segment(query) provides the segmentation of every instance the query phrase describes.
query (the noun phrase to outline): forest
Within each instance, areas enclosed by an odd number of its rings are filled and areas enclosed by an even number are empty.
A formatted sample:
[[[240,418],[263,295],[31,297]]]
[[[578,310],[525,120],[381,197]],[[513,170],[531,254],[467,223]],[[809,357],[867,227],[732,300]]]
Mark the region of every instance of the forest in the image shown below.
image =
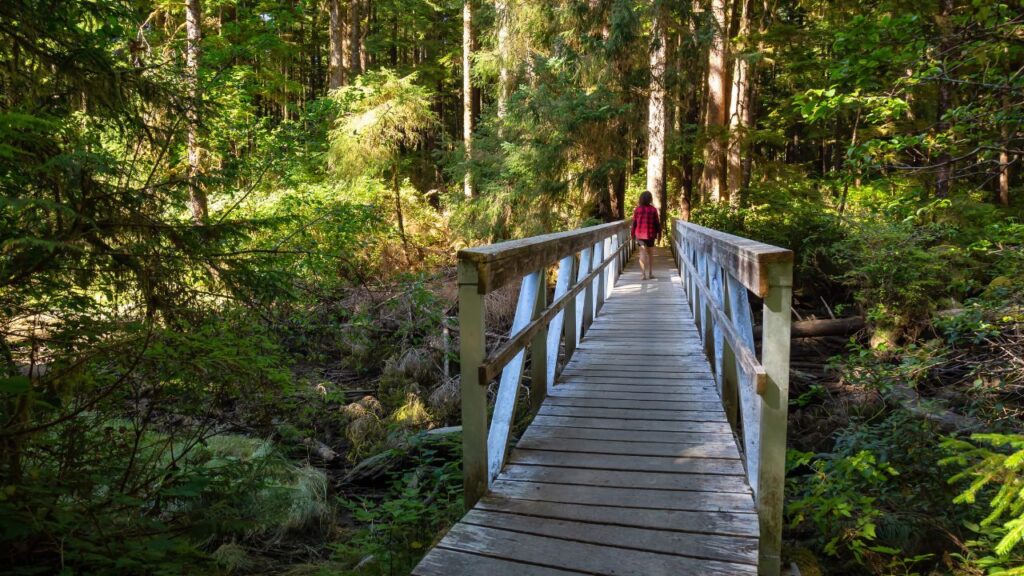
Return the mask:
[[[3,0],[0,17],[0,574],[406,575],[463,513],[456,271],[457,249],[628,218],[645,190],[662,214],[794,250],[795,268],[792,339],[783,564],[805,574],[1024,575],[1024,1],[1011,0]],[[487,324],[501,336],[512,323],[517,293],[504,289],[487,296]]]

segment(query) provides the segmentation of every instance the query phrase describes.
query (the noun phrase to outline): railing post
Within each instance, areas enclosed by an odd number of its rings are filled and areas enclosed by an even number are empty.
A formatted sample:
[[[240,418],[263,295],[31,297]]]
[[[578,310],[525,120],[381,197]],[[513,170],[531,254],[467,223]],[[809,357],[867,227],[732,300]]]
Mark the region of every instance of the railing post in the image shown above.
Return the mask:
[[[768,292],[764,299],[762,335],[762,364],[768,377],[768,385],[762,397],[761,410],[761,452],[757,499],[761,538],[760,543],[759,573],[763,576],[777,576],[780,571],[780,559],[783,516],[790,346],[791,329],[792,261],[768,264]]]
[[[580,326],[577,303],[581,299],[577,296],[569,299],[564,310],[564,318],[563,322],[564,332],[565,358],[567,363],[572,357],[579,341],[579,334],[578,330]],[[574,256],[569,256],[572,260],[569,285],[574,286],[577,282],[578,268],[580,264]]]
[[[548,386],[552,386],[555,382],[559,345],[563,335],[565,326],[571,325],[575,327],[575,316],[568,316],[565,308],[552,319],[548,329],[548,337],[546,358],[547,362],[547,372],[546,379]],[[568,291],[573,272],[574,257],[570,255],[560,259],[554,295],[556,301]],[[571,356],[569,345],[571,339],[574,344],[574,339],[565,338],[567,357]],[[570,299],[568,306],[573,306],[574,299]]]
[[[539,409],[547,393],[548,387],[548,373],[547,350],[548,328],[545,324],[534,336],[530,345],[531,361],[531,408],[535,412]],[[541,269],[533,317],[535,319],[542,315],[547,306],[547,278],[546,269]]]
[[[586,283],[583,292],[577,296],[576,304],[577,322],[576,345],[585,334],[593,319],[592,315],[593,309],[593,287],[592,283]],[[593,256],[593,246],[585,248],[581,251],[577,278],[577,283],[582,282],[590,273]]]
[[[464,500],[467,511],[486,493],[488,486],[488,456],[487,452],[488,420],[486,383],[479,382],[478,369],[485,357],[485,313],[484,296],[479,293],[477,268],[472,262],[458,262],[460,351],[460,379],[463,438]]]
[[[502,370],[491,418],[491,423],[487,441],[488,467],[488,485],[500,473],[508,448],[508,442],[520,386],[525,353],[523,348]],[[536,271],[528,274],[522,278],[517,304],[517,308],[510,331],[510,337],[515,336],[528,324],[534,316],[535,307],[542,280],[542,271]]]
[[[596,275],[592,281],[595,290],[592,315],[592,319],[596,318],[605,300],[605,294],[604,271]],[[596,269],[604,261],[605,247],[605,240],[595,243],[592,267],[592,269]]]

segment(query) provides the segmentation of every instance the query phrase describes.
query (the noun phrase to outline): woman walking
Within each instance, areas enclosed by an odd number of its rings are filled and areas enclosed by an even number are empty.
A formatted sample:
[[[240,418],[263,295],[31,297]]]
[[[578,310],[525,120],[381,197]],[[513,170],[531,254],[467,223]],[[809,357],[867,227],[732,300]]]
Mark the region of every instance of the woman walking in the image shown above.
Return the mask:
[[[640,245],[640,252],[639,259],[643,280],[653,279],[651,256],[651,252],[656,243],[660,239],[662,231],[658,210],[653,206],[653,196],[651,192],[645,191],[639,196],[639,204],[634,211],[632,224],[631,235]]]

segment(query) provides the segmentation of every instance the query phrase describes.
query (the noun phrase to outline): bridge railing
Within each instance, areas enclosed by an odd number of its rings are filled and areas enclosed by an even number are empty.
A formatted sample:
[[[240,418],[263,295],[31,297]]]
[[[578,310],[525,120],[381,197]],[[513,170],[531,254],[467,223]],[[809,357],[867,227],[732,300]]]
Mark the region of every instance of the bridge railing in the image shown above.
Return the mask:
[[[739,440],[749,483],[754,493],[760,522],[760,573],[778,573],[781,544],[787,421],[793,255],[791,251],[675,219],[672,230],[673,248],[683,285],[728,418]],[[749,292],[763,300],[761,354],[757,357]]]
[[[629,220],[559,233],[549,234],[463,250],[458,252],[459,315],[465,502],[468,510],[484,495],[504,464],[527,350],[531,356],[531,405],[536,410],[554,383],[560,346],[564,340],[566,362],[571,356],[611,290],[633,248],[629,233]],[[487,354],[485,295],[517,280],[521,280],[516,311],[508,340]],[[500,374],[492,417],[488,420],[488,386]],[[558,266],[552,302],[547,302],[549,270]]]

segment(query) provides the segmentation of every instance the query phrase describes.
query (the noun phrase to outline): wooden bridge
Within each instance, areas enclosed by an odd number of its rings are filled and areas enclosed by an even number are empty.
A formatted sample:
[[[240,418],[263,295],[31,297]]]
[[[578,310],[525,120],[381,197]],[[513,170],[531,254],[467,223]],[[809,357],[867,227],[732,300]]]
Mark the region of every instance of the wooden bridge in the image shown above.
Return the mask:
[[[641,281],[626,221],[497,244],[459,252],[459,307],[466,514],[427,555],[413,572],[420,576],[616,574],[643,576],[697,574],[779,574],[788,384],[792,252],[676,220],[672,229],[672,252],[660,248],[654,257],[655,279]],[[487,353],[484,306],[486,294],[521,278],[518,305],[509,339]],[[532,421],[508,453],[520,395],[529,396]],[[755,345],[751,301],[762,303],[760,356]],[[531,381],[528,395],[519,393],[528,350]],[[498,378],[492,417],[488,418],[489,384]],[[552,301],[548,301],[553,266],[557,266]]]

